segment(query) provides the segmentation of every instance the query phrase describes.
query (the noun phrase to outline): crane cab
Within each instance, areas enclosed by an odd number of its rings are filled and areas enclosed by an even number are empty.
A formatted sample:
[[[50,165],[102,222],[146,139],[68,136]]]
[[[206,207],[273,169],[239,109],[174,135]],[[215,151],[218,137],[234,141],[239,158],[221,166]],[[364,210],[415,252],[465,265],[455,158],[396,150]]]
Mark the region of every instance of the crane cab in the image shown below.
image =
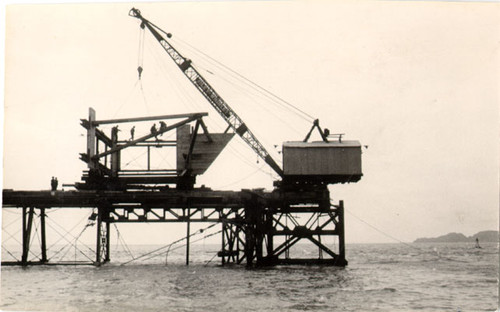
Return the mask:
[[[318,142],[283,142],[283,181],[288,184],[326,184],[351,183],[359,181],[362,177],[361,154],[361,144],[357,141],[340,141]]]

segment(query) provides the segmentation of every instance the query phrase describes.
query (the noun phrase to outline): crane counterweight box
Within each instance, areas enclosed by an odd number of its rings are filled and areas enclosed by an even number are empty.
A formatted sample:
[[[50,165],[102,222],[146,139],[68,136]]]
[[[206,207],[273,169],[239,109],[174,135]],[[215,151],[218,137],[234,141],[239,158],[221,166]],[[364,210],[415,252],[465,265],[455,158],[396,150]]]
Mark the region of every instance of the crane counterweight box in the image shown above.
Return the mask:
[[[357,141],[336,141],[334,142],[287,142],[283,143],[283,166],[284,176],[286,180],[309,181],[328,183],[342,183],[355,182],[359,181],[362,175],[361,160],[361,144]]]

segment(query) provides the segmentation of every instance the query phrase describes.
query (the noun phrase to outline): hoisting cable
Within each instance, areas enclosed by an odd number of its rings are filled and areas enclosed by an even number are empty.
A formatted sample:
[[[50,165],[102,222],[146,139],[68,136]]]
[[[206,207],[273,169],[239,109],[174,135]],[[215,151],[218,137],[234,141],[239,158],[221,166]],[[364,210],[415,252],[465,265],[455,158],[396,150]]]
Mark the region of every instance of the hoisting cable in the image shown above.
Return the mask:
[[[424,251],[424,249],[422,249],[402,241],[399,239],[391,235],[386,233],[367,222],[362,219],[354,214],[348,211],[344,210],[346,212],[350,215],[357,219],[359,221],[360,221],[373,229],[383,235],[398,242],[407,246],[415,249]],[[330,204],[334,205],[333,203]]]
[[[218,224],[216,223],[215,223],[203,229],[201,229],[193,233],[188,236],[183,237],[167,245],[161,247],[154,250],[141,255],[131,260],[122,263],[119,265],[124,265],[130,263],[130,262],[138,260],[155,253],[166,248],[168,248],[172,245],[191,237],[198,234],[202,233]],[[155,255],[153,257],[159,256],[161,255]],[[143,260],[146,260],[152,258],[152,257],[149,258]]]
[[[155,61],[160,65],[156,68],[160,69],[160,70],[164,77],[166,77],[173,86],[173,90],[186,105],[190,107],[193,106],[193,103],[199,103],[195,99],[190,96],[190,92],[186,90],[183,91],[179,89],[185,89],[182,84],[180,84],[175,80],[169,78],[171,75],[167,73],[169,71],[164,67],[164,63],[160,61],[161,57],[158,55],[156,50],[151,49],[151,54],[155,57]],[[252,161],[248,161],[249,166],[256,169],[256,166],[252,165]],[[266,174],[270,174],[267,171],[259,170]],[[230,144],[229,147],[230,149],[234,149]],[[185,99],[185,97],[189,97],[189,99]],[[286,124],[284,120],[281,121]],[[152,48],[149,46],[148,44],[148,48]],[[238,159],[242,159],[239,156]],[[291,128],[294,129],[296,128]]]
[[[2,246],[1,246],[3,250],[5,250],[13,259],[17,260],[17,259],[10,251],[6,249],[7,248],[3,246],[3,243]]]
[[[131,257],[133,259],[135,258],[133,254],[128,246],[121,235],[120,231],[119,231],[117,226],[114,222],[113,224],[117,233],[117,246],[120,242],[121,243],[124,249]]]
[[[171,90],[173,90],[177,96],[184,104],[186,106],[192,109],[197,110],[201,109],[204,110],[205,106],[198,105],[198,101],[194,97],[190,95],[190,92],[186,89],[184,85],[176,79],[172,78],[171,70],[168,66],[163,60],[163,58],[156,49],[152,48],[148,43],[148,48],[150,53],[154,58],[155,64],[157,64],[156,68],[159,72],[168,82],[172,86]]]
[[[14,234],[12,234],[3,229],[2,229],[5,233],[3,234],[7,234],[9,237],[6,239],[2,241],[2,245],[3,244],[7,243],[10,239],[12,239],[17,243],[21,245],[23,244],[15,237],[22,229],[17,230]]]
[[[268,101],[270,100],[275,102],[275,100],[271,99],[265,94],[257,90],[258,93],[252,92],[240,84],[236,84],[236,83],[222,76],[217,76],[222,80],[233,87],[237,91],[238,91],[240,95],[244,95],[254,103],[259,104],[263,110],[264,110],[269,114],[280,121],[285,125],[289,127],[290,129],[298,134],[302,134],[296,129],[298,128],[291,125],[283,118],[278,114],[274,113],[268,106],[261,103],[260,101]],[[200,68],[208,72],[211,72],[197,63],[195,65]],[[308,122],[310,122],[310,120],[302,118]]]
[[[141,23],[140,27],[139,36],[139,42],[138,61],[138,65],[137,69],[138,73],[138,81],[140,85],[141,94],[143,99],[146,110],[149,115],[149,110],[148,105],[143,87],[142,80],[142,73],[144,69],[143,66],[144,56],[145,34],[145,25]]]
[[[21,230],[22,229],[17,230],[14,234],[11,234],[5,229],[19,220],[16,219],[12,221],[12,222],[5,226],[2,226],[2,229],[3,233],[8,235],[9,237],[2,242],[2,248],[10,255],[15,259],[17,260],[17,258],[9,251],[7,249],[4,245],[5,245],[5,243],[11,239],[14,239],[18,244],[22,245],[20,241],[15,238],[15,234],[16,236]],[[6,209],[5,211],[7,211]]]
[[[223,68],[244,80],[250,85],[260,90],[272,98],[279,101],[289,107],[293,109],[298,115],[302,114],[301,118],[307,119],[303,117],[306,116],[311,122],[316,119],[310,115],[297,107],[268,90],[254,82],[217,60],[183,40],[177,37],[176,37],[179,41],[185,44],[206,57],[219,65]]]
[[[141,27],[139,31],[138,41],[139,41],[138,47],[137,68],[138,74],[138,78],[134,85],[132,89],[126,98],[127,99],[129,99],[134,91],[137,85],[140,83],[140,87],[141,91],[144,101],[145,101],[144,94],[142,86],[142,79],[141,81],[143,69],[144,49],[144,39],[145,35],[144,28]],[[113,115],[113,119],[121,109],[127,102],[128,101],[122,101],[122,103]],[[147,105],[145,102],[146,108],[147,110]]]
[[[247,82],[250,85],[258,89],[272,99],[274,99],[274,102],[280,101],[282,106],[285,105],[293,109],[296,114],[307,121],[311,122],[316,119],[307,113],[290,103],[254,82],[240,74],[234,70],[213,58],[207,54],[179,38],[180,42],[186,45],[217,64],[222,68]],[[149,21],[147,22],[157,30],[157,31],[161,32],[167,36],[167,38],[172,38],[172,34],[166,32],[162,29],[156,25]],[[141,27],[144,27],[144,24],[141,24]],[[306,116],[307,118],[303,117]]]
[[[54,243],[49,247],[48,246],[47,251],[51,249],[58,244],[61,240],[65,239],[67,240],[66,238],[54,229],[54,231],[60,235],[60,238]],[[65,245],[62,248],[54,254],[51,258],[55,257],[58,254],[67,247],[69,246]],[[81,221],[77,223],[70,231],[74,229]],[[91,251],[90,247],[86,247],[89,248]],[[70,245],[69,247],[71,247]]]
[[[313,213],[307,221],[304,226],[308,227],[309,226],[309,222],[312,220],[313,220],[312,225],[311,223],[311,227],[317,219],[319,223],[319,214],[315,213]],[[316,218],[314,221],[313,218],[316,217]]]
[[[141,256],[134,259],[135,260],[152,254],[166,248],[170,248],[171,246],[180,242],[187,239],[189,237],[202,233],[206,230],[216,225],[216,223],[206,228],[198,230],[198,231],[191,234],[190,235],[177,240],[167,245],[157,249],[151,252],[149,252]],[[146,260],[163,255],[161,254],[156,254],[158,255],[154,255],[142,260]],[[185,245],[182,245],[170,250],[175,250]],[[130,262],[134,260],[129,261]],[[125,264],[129,262],[124,263]],[[197,241],[192,241],[195,242]]]
[[[265,165],[262,165],[254,171],[242,178],[224,185],[219,187],[220,189],[228,187],[243,181],[246,180],[257,173],[257,172],[261,171],[264,166]]]
[[[191,243],[195,243],[210,237],[221,233],[222,231],[223,230],[219,230],[219,231],[212,233],[206,235],[196,240],[192,241],[191,242]],[[168,249],[167,252],[163,252],[167,254],[171,251],[176,250],[182,248],[186,246],[186,244],[183,244],[171,249]],[[157,255],[154,255],[150,257],[145,259],[146,260],[163,255],[161,254]],[[174,244],[170,244],[170,246],[172,245]]]
[[[9,240],[13,239],[17,243],[21,245],[23,244],[15,237],[22,229],[18,229],[14,234],[9,233],[7,230],[8,227],[17,222],[18,222],[18,219],[15,219],[7,225],[2,225],[2,229],[3,233],[8,235],[8,237],[2,241],[2,248],[3,248],[12,256],[16,259],[4,246]],[[8,210],[3,210],[6,211]]]
[[[56,225],[65,232],[66,232],[67,235],[72,236],[72,238],[75,238],[75,236],[69,232],[73,231],[76,227],[78,227],[86,218],[87,220],[90,218],[85,215],[85,216],[81,219],[68,231],[59,225],[54,221],[54,225]],[[67,240],[65,236],[60,234],[55,228],[51,227],[58,235],[59,233],[60,238],[58,241],[51,245],[48,249],[52,248],[54,246],[59,243],[62,239],[66,239]],[[92,222],[88,222],[87,227],[92,225],[94,224],[89,224]],[[90,247],[86,246],[89,250],[93,251]],[[50,226],[51,226],[50,223],[46,223]],[[93,208],[93,214],[94,212],[95,208],[94,210]]]
[[[35,236],[36,236],[37,239],[38,237],[38,243],[40,247],[41,245],[41,241],[40,236],[38,230],[38,224],[37,222],[33,222],[34,225],[35,235],[34,235],[33,235],[30,245],[33,245],[33,241],[35,240]]]
[[[67,241],[70,245],[69,246],[65,245],[50,258],[48,259],[49,261],[57,255],[64,249],[67,247],[72,247],[75,245],[69,240],[63,235],[49,223],[47,223],[48,226],[58,234],[61,238],[55,243],[50,247],[47,250],[51,248],[61,240],[63,239]],[[58,223],[53,222],[54,224],[59,226],[67,235],[72,236],[72,238],[76,238],[76,237],[57,224]],[[91,261],[94,261],[86,255],[81,249],[78,249],[78,251]],[[83,219],[82,219],[69,231],[71,231],[79,225]],[[90,251],[95,252],[91,248],[86,245],[82,243],[82,245],[89,249]],[[85,226],[85,228],[92,225],[90,222]]]
[[[141,78],[143,70],[143,66],[144,48],[144,42],[145,32],[144,25],[141,25],[139,32],[139,39],[138,58],[138,65],[137,69],[138,73],[138,80],[141,80]]]
[[[77,246],[78,241],[81,236],[85,231],[87,228],[88,227],[93,225],[93,223],[89,222],[88,222],[82,230],[74,239],[74,243],[70,243],[73,244],[71,246],[75,248],[75,259],[76,257],[76,250],[78,249]],[[65,254],[60,258],[62,260],[66,255],[69,251],[70,249],[69,247]],[[76,262],[76,259],[75,260]]]
[[[219,230],[219,231],[212,233],[206,235],[198,239],[191,242],[191,243],[195,243],[205,239],[221,233],[222,233],[222,230]],[[186,244],[182,244],[184,245],[180,245],[172,249],[170,249],[171,251],[182,248],[186,246]],[[158,256],[160,256],[159,254]],[[217,253],[216,254],[217,256]]]
[[[125,98],[125,99],[122,103],[114,113],[112,116],[114,119],[118,113],[122,108],[124,105],[128,103],[128,99],[130,99],[132,94],[134,91],[137,85],[140,81],[141,80],[137,80],[132,88],[128,94]],[[103,129],[108,129],[110,128],[105,126]]]
[[[217,253],[215,253],[213,257],[212,255],[212,258],[204,264],[205,267],[209,265],[208,264],[219,254]]]
[[[228,84],[234,90],[238,92],[239,96],[244,96],[254,105],[258,105],[260,109],[264,110],[274,118],[278,120],[292,131],[300,135],[300,133],[296,125],[291,125],[287,118],[283,118],[282,113],[276,112],[268,103],[272,104],[279,109],[285,109],[290,112],[290,109],[268,95],[259,90],[238,78],[233,75],[223,72],[222,75],[216,75],[220,80]],[[215,75],[214,73],[202,66],[198,62],[194,65],[198,68]],[[296,115],[300,118],[310,124],[310,120],[300,115]],[[210,64],[213,66],[218,66],[215,64]],[[291,111],[294,114],[297,112]]]
[[[130,164],[134,163],[139,167],[144,167],[144,166],[138,163],[137,160],[138,159],[146,154],[147,154],[147,150],[137,156],[136,155],[132,155],[134,158],[129,161],[125,164],[124,165],[122,169],[123,169],[127,168]]]
[[[142,80],[139,80],[140,87],[141,93],[147,113],[150,114],[149,110],[149,106],[147,101],[143,87]]]
[[[281,117],[280,114],[274,113],[272,109],[270,109],[269,105],[265,105],[262,101],[271,101],[271,104],[278,104],[288,110],[289,110],[289,107],[284,107],[284,105],[276,100],[276,98],[272,98],[267,94],[258,89],[254,86],[250,84],[226,70],[219,65],[210,62],[210,64],[222,70],[224,75],[218,77],[230,85],[241,94],[245,95],[249,99],[254,103],[259,104],[262,109],[267,111],[271,115],[275,118],[279,120],[286,126],[290,128],[293,132],[299,133],[297,129],[289,123],[286,119]],[[197,63],[196,62],[196,67],[197,67],[213,74],[212,72]],[[308,122],[311,120],[301,115],[298,116],[304,119]],[[206,57],[202,57],[201,60],[207,59]],[[201,53],[196,52],[196,54],[200,54]],[[292,113],[296,113],[294,110]],[[267,174],[267,172],[263,172]]]
[[[17,243],[21,245],[23,244],[15,237],[22,229],[20,229],[13,234],[12,234],[8,232],[2,228],[2,229],[5,233],[3,234],[7,234],[9,237],[5,240],[2,242],[2,246],[8,241],[11,239],[12,239]],[[31,249],[28,251],[35,257],[37,257]],[[17,221],[16,219],[15,221]]]
[[[2,225],[2,230],[4,230],[11,226],[13,224],[17,222],[19,222],[19,220],[17,219],[12,220],[9,224],[5,225]]]
[[[48,209],[45,213],[46,215],[50,213],[52,213],[61,209],[63,208],[50,208],[52,209]]]

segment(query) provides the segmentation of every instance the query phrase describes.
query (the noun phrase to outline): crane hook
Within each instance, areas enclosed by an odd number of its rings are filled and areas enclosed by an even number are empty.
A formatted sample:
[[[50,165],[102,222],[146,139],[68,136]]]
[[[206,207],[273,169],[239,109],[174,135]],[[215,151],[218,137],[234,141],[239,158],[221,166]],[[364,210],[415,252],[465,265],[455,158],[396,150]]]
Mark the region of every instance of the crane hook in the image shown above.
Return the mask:
[[[138,70],[138,75],[140,81],[141,79],[141,77],[143,69],[142,66],[140,66],[136,69]]]

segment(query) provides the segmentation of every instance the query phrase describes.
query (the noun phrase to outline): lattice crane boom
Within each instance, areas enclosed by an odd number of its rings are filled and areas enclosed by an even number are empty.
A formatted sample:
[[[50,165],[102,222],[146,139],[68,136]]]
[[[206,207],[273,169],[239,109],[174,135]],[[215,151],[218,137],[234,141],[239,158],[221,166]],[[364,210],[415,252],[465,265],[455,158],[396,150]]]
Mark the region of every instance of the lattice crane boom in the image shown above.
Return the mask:
[[[130,16],[137,18],[141,20],[141,28],[147,27],[147,28],[162,46],[167,53],[178,66],[185,75],[198,90],[224,119],[228,123],[229,127],[243,139],[257,154],[261,158],[279,175],[283,177],[283,171],[243,121],[236,113],[204,78],[192,65],[190,60],[184,57],[164,38],[160,32],[164,33],[169,39],[171,35],[165,32],[142,16],[140,11],[136,8],[132,8],[129,13]]]

